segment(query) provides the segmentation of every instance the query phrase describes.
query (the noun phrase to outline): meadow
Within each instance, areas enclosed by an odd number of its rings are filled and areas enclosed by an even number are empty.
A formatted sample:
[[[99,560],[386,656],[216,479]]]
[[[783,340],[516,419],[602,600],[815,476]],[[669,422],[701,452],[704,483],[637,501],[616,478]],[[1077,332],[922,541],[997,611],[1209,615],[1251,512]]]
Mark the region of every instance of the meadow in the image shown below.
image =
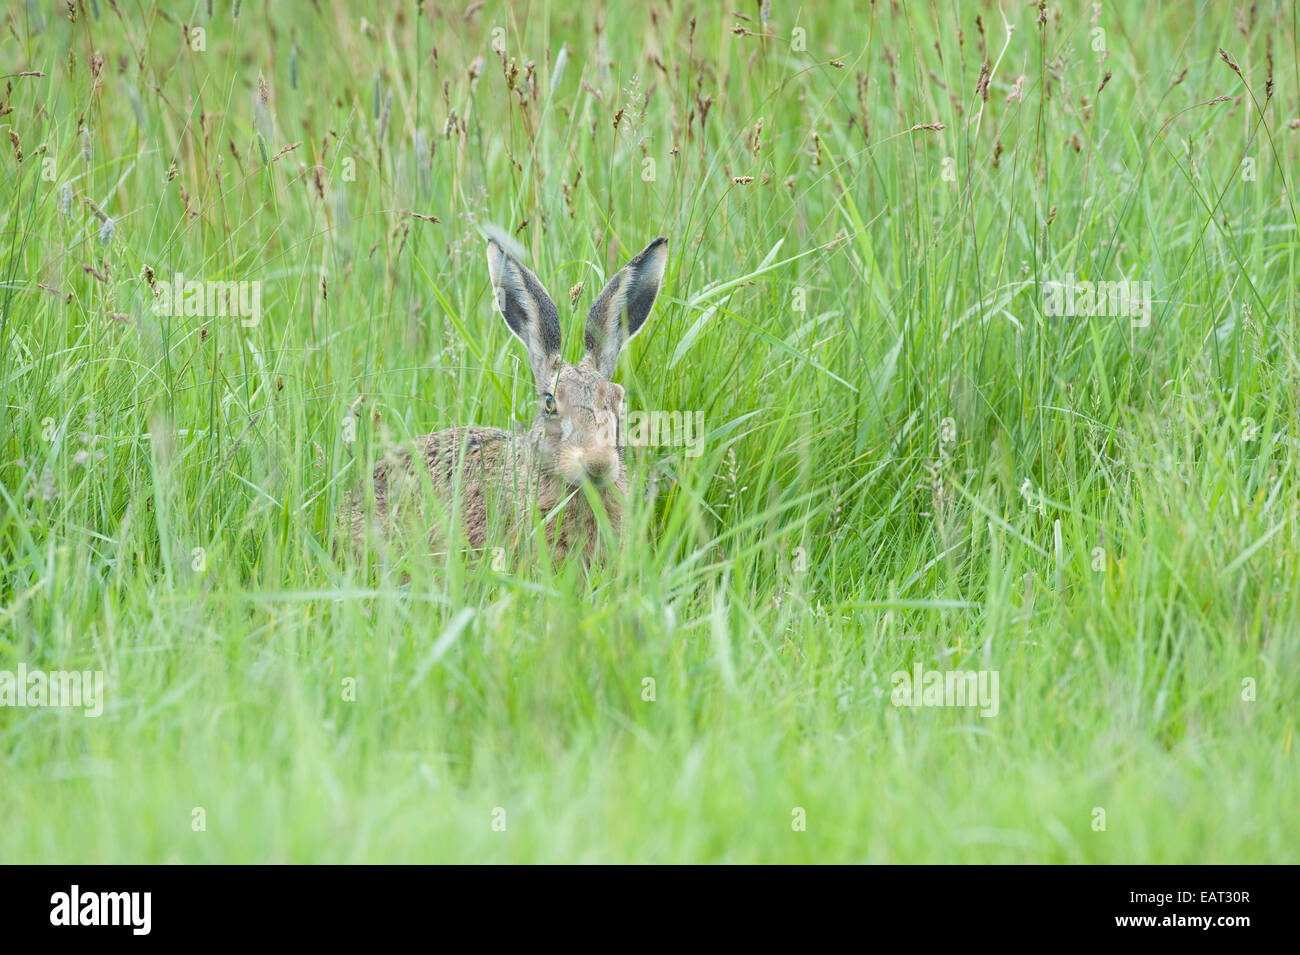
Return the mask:
[[[102,673],[102,710],[0,701],[0,862],[1294,863],[1300,859],[1296,737],[1300,676],[1300,213],[1300,24],[1295,3],[854,3],[302,2],[9,1],[0,54],[0,672]],[[526,356],[494,310],[483,246],[490,230],[509,235],[558,303],[569,362],[579,358],[584,314],[608,276],[658,235],[669,239],[668,273],[653,312],[618,364],[630,410],[699,420],[698,442],[630,448],[625,536],[607,563],[414,546],[354,555],[339,547],[338,508],[395,444],[456,424],[526,428],[535,404]],[[899,705],[900,674],[996,676],[996,705]]]

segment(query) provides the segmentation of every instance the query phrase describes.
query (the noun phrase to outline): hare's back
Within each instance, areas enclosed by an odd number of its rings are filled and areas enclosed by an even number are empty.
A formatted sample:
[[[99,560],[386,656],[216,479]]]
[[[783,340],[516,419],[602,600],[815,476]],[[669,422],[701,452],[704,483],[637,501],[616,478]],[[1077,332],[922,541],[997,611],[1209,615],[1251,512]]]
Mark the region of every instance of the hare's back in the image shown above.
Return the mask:
[[[526,463],[519,437],[501,429],[474,427],[459,427],[426,435],[417,440],[418,451],[436,486],[447,488],[464,483],[465,479],[480,479],[509,470],[513,471]]]

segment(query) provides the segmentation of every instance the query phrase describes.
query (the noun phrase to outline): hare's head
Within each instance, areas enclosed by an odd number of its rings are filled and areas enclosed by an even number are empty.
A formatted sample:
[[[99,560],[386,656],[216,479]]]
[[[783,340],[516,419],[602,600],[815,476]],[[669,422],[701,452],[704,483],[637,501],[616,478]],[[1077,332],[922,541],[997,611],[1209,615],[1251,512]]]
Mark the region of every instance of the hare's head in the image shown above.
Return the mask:
[[[538,399],[539,464],[542,471],[574,487],[587,481],[600,488],[619,482],[623,469],[619,423],[624,389],[611,381],[622,346],[642,328],[658,293],[667,262],[667,239],[657,238],[608,281],[588,313],[584,338],[586,353],[577,367],[563,362],[561,355],[561,330],[557,308],[536,276],[495,241],[488,241],[487,256],[496,304],[512,333],[525,344],[531,365]]]

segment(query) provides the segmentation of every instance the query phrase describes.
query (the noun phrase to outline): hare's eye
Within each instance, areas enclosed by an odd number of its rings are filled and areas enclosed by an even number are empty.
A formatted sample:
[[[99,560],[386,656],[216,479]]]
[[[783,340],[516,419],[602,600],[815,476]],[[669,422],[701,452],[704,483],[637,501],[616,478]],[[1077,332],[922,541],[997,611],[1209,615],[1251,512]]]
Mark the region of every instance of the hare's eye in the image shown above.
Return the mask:
[[[544,401],[543,401],[545,412],[549,415],[554,415],[557,411],[557,406],[553,395],[548,393],[544,395]]]

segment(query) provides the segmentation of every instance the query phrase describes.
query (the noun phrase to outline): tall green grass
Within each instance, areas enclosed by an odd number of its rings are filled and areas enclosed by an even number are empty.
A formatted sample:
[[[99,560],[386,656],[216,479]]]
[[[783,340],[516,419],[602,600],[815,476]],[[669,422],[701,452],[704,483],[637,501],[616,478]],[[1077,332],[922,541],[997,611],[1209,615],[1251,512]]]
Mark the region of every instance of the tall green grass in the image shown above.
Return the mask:
[[[0,171],[0,669],[105,670],[105,713],[0,706],[0,861],[623,861],[1296,862],[1300,596],[1297,573],[1300,250],[1294,181],[1300,160],[1296,6],[1105,4],[1002,5],[770,4],[635,4],[198,3],[181,5],[10,3],[0,41],[7,150]],[[631,452],[628,538],[615,562],[590,568],[537,555],[517,567],[458,549],[337,557],[335,511],[391,445],[444,426],[526,424],[533,407],[526,360],[491,305],[481,231],[508,230],[560,304],[569,361],[579,358],[584,311],[612,272],[657,234],[672,243],[665,291],[619,366],[632,408],[704,412],[702,454],[656,447]],[[999,712],[892,705],[891,673],[913,668],[998,671]],[[155,314],[153,280],[260,281],[261,323],[217,316]],[[1047,315],[1047,282],[1151,282],[1152,318]]]

